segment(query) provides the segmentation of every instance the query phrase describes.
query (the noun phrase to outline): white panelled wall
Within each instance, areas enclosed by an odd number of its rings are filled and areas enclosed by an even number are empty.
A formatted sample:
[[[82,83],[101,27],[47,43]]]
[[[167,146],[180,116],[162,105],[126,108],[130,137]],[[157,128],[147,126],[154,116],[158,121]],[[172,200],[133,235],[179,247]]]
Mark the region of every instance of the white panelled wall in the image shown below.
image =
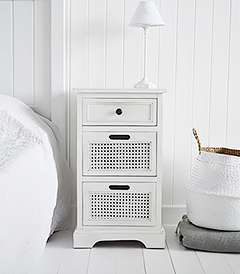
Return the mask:
[[[16,97],[20,99],[32,107],[38,112],[44,116],[50,118],[51,116],[51,65],[50,59],[51,45],[50,43],[51,39],[50,32],[51,28],[50,21],[50,16],[51,12],[50,7],[51,3],[50,0],[0,0],[0,93]]]
[[[225,146],[235,148],[240,148],[240,49],[240,0],[154,0],[167,26],[158,28],[151,28],[148,37],[148,73],[149,79],[156,83],[161,88],[166,88],[168,93],[164,95],[163,126],[163,203],[167,213],[172,208],[177,210],[183,208],[185,204],[185,195],[184,184],[189,178],[193,162],[197,154],[197,146],[191,132],[192,126],[197,129],[203,146]],[[128,27],[128,24],[138,4],[139,0],[71,0],[70,18],[71,28],[70,36],[71,40],[70,63],[70,89],[77,88],[126,88],[131,87],[142,78],[143,67],[142,48],[143,37],[141,28]],[[76,103],[74,94],[72,92],[71,105],[71,141],[72,147],[70,153],[72,167],[74,166],[76,149],[75,127]]]
[[[0,0],[0,93],[12,95],[22,100],[46,117],[52,117],[64,133],[65,121],[69,122],[70,134],[66,133],[63,137],[68,141],[67,151],[72,169],[76,172],[76,97],[72,90],[74,88],[130,88],[143,77],[143,33],[141,28],[128,27],[128,24],[140,0]],[[166,88],[168,94],[164,94],[163,125],[163,201],[165,212],[169,212],[173,209],[180,214],[184,211],[185,199],[184,184],[189,178],[192,166],[197,154],[197,146],[191,132],[192,126],[197,129],[203,146],[225,146],[233,148],[240,148],[240,23],[240,0],[153,0],[164,18],[166,26],[158,28],[151,28],[148,37],[148,78],[162,88]],[[72,205],[76,204],[76,186],[72,191]],[[68,114],[68,91],[70,96],[70,117]],[[167,224],[172,221],[170,217],[165,214]],[[64,35],[68,38],[65,42]]]

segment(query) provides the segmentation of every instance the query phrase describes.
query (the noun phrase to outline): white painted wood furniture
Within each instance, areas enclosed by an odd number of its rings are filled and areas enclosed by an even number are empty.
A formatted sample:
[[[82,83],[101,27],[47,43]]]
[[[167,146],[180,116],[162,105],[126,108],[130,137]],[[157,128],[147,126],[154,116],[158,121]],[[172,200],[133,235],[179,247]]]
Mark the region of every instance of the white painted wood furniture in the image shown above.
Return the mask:
[[[97,241],[110,240],[136,240],[142,242],[147,248],[165,248],[165,234],[162,224],[162,215],[161,211],[162,201],[162,150],[161,146],[162,124],[162,94],[166,90],[158,89],[87,89],[81,90],[76,88],[77,96],[77,145],[78,149],[77,156],[77,227],[74,233],[74,248],[91,248]]]

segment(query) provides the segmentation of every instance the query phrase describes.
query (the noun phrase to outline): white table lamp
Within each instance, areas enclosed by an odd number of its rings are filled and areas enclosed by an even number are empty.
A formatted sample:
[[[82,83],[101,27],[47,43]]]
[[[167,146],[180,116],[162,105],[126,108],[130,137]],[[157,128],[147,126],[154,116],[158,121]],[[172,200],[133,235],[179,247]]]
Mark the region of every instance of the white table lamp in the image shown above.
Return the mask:
[[[147,36],[149,27],[164,26],[165,24],[161,16],[154,3],[155,2],[149,1],[144,1],[139,3],[131,20],[129,24],[129,26],[136,27],[143,27],[144,31],[144,76],[142,80],[137,83],[134,87],[135,88],[157,88],[155,87],[157,86],[147,79]]]

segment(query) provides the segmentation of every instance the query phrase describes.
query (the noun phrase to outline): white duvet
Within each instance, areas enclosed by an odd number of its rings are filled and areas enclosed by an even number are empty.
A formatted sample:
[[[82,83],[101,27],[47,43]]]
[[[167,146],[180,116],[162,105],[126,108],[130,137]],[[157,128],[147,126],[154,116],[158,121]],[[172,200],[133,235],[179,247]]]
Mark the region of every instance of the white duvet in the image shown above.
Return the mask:
[[[49,236],[54,230],[65,229],[67,225],[68,205],[68,185],[71,179],[67,163],[64,157],[61,146],[61,142],[57,129],[47,120],[45,120],[35,113],[28,107],[17,99],[8,96],[0,95],[0,274],[28,273],[31,268],[43,252],[46,242]]]

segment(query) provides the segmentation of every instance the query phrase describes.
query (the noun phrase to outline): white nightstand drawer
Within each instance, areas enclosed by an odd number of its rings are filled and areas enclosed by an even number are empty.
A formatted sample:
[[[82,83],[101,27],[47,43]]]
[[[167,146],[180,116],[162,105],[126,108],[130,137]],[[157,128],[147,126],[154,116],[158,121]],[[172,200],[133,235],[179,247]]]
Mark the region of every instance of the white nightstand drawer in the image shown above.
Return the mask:
[[[124,182],[120,183],[112,182],[106,182],[83,183],[83,225],[101,225],[144,226],[155,226],[156,224],[155,218],[156,212],[155,202],[156,196],[156,183],[146,183]]]
[[[157,124],[156,113],[156,99],[89,99],[83,99],[83,125],[144,125],[153,126]]]
[[[116,176],[156,176],[156,132],[83,132],[83,175],[91,175],[95,176],[99,175]]]

